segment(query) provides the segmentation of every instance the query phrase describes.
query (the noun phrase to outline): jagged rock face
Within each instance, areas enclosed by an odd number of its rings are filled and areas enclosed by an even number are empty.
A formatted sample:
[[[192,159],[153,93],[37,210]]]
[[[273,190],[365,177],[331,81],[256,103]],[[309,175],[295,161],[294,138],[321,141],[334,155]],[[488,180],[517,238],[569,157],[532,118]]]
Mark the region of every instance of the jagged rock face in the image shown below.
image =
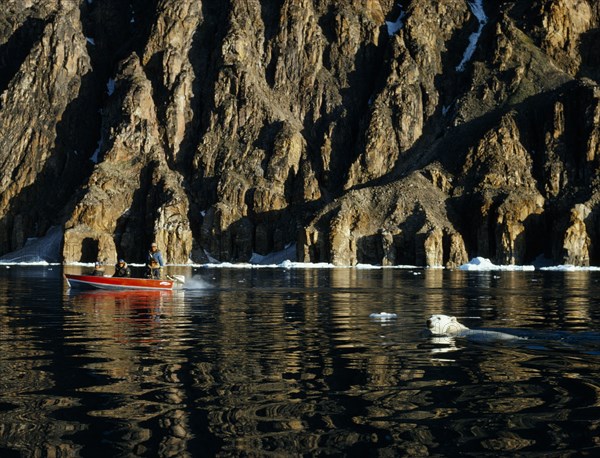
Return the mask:
[[[81,94],[86,87],[85,79],[92,70],[86,50],[86,41],[82,34],[79,10],[75,4],[43,2],[36,6],[11,2],[2,24],[5,35],[2,46],[0,88],[0,241],[0,252],[4,253],[21,247],[28,237],[43,235],[53,223],[51,216],[53,212],[60,212],[82,180],[81,173],[89,169],[82,153],[89,142],[86,138],[73,137],[74,130],[93,121],[95,115],[79,118],[78,113],[92,94]]]
[[[402,264],[407,265],[456,266],[468,261],[467,255],[462,237],[454,228],[452,221],[456,216],[445,207],[447,195],[420,172],[415,172],[403,180],[381,186],[352,191],[323,209],[310,226],[303,231],[299,252],[300,260],[307,262],[330,261],[337,265],[354,265],[360,263],[382,263],[386,265]]]
[[[97,251],[98,258],[114,263],[118,257],[131,258],[141,258],[151,241],[155,241],[166,250],[167,261],[184,264],[189,258],[192,248],[192,236],[187,216],[188,204],[179,176],[166,166],[166,155],[162,147],[150,81],[146,78],[137,56],[133,55],[124,62],[115,82],[116,90],[105,114],[105,132],[107,147],[101,161],[95,168],[84,190],[84,195],[76,205],[71,217],[65,224],[64,257],[71,260],[87,259]],[[141,206],[145,211],[141,216],[131,209]]]
[[[542,255],[557,263],[598,264],[598,166],[600,142],[600,32],[600,5],[590,0],[520,0],[512,2],[449,0],[408,1],[400,6],[392,0],[252,0],[227,2],[179,0],[81,2],[76,0],[10,1],[0,13],[0,254],[20,248],[28,237],[41,236],[55,224],[65,227],[63,255],[66,262],[99,258],[141,261],[149,242],[156,240],[171,263],[206,260],[207,255],[224,261],[246,261],[255,253],[266,254],[296,242],[298,260],[349,265],[360,263],[457,266],[474,256],[487,256],[500,263],[527,263]]]
[[[434,81],[457,63],[442,56],[450,48],[454,48],[453,38],[471,19],[466,2],[458,0],[441,2],[433,1],[412,2],[408,9],[403,30],[391,38],[383,66],[384,78],[379,91],[371,96],[369,111],[365,121],[368,125],[360,139],[363,143],[358,152],[358,157],[351,167],[346,188],[350,188],[380,177],[392,170],[400,157],[407,152],[422,135],[425,128],[435,114],[444,110],[439,94],[444,90]]]

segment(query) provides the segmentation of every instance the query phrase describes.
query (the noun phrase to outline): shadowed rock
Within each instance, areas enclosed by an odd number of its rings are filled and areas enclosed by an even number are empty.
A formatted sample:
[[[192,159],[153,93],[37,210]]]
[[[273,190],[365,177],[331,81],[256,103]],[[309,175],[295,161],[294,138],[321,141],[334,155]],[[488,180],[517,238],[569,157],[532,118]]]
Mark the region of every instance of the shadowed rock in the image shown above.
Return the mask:
[[[366,262],[385,265],[408,264],[454,267],[480,255],[502,264],[528,264],[541,255],[559,264],[600,264],[598,219],[600,124],[600,60],[596,58],[600,23],[600,5],[588,0],[544,0],[482,3],[486,19],[483,24],[465,0],[406,1],[401,8],[394,0],[258,1],[171,0],[145,2],[46,0],[38,2],[9,2],[0,15],[0,255],[20,249],[28,238],[43,236],[53,226],[64,227],[63,256],[66,262],[121,257],[141,261],[148,243],[156,239],[171,263],[206,260],[208,256],[223,261],[248,261],[253,254],[266,255],[296,243],[298,260],[349,265]],[[466,62],[463,58],[475,31],[478,38]]]

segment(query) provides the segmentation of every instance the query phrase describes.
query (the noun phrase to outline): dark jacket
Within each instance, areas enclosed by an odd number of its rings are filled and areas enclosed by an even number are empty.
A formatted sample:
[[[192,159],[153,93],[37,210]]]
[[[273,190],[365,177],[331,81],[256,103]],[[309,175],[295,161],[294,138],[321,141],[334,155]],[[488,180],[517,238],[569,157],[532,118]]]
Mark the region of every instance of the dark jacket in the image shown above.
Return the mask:
[[[114,277],[131,277],[131,271],[127,264],[126,263],[121,266],[120,264],[116,264],[115,268],[115,272],[113,276]]]
[[[94,270],[91,274],[91,275],[96,276],[103,276],[105,275],[105,271],[104,266],[97,264],[96,263]]]

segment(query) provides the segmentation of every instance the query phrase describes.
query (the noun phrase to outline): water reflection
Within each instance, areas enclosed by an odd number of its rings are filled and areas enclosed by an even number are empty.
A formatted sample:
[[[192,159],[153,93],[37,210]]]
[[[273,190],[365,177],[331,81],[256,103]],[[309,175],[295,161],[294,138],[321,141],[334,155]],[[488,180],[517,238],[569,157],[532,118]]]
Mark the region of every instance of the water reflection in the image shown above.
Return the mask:
[[[113,436],[111,447],[124,454],[144,454],[148,440],[161,451],[161,456],[177,456],[188,448],[188,442],[192,435],[189,431],[189,421],[185,405],[186,394],[180,382],[178,372],[185,361],[184,352],[190,348],[185,339],[178,338],[178,334],[190,323],[186,314],[185,291],[125,291],[121,292],[107,291],[79,292],[72,290],[65,305],[65,312],[73,318],[65,323],[65,335],[75,336],[66,345],[75,347],[76,357],[82,360],[80,368],[102,378],[103,383],[80,387],[77,391],[80,396],[99,398],[106,401],[88,408],[87,415],[101,419],[102,423],[110,422],[114,427],[119,425]]]
[[[187,270],[186,277],[196,277],[198,288],[171,292],[85,292],[64,289],[61,276],[2,273],[0,284],[0,387],[0,455],[17,451],[26,456],[111,456],[366,455],[381,455],[542,454],[558,452],[567,455],[581,449],[594,450],[599,407],[599,373],[598,284],[594,274],[493,273],[477,274],[436,270],[409,271],[340,269],[328,270]],[[459,316],[470,326],[505,327],[530,333],[531,339],[509,343],[478,344],[459,339],[434,340],[420,336],[427,316],[438,312]],[[368,318],[371,313],[396,313],[395,319],[380,321]],[[30,278],[47,278],[33,289]]]
[[[114,291],[96,290],[84,291],[70,290],[69,295],[69,300],[65,305],[66,311],[81,314],[81,320],[77,322],[77,326],[82,326],[83,333],[105,341],[112,339],[117,343],[139,342],[156,343],[162,340],[161,335],[164,331],[162,322],[167,323],[175,310],[183,307],[184,291]]]

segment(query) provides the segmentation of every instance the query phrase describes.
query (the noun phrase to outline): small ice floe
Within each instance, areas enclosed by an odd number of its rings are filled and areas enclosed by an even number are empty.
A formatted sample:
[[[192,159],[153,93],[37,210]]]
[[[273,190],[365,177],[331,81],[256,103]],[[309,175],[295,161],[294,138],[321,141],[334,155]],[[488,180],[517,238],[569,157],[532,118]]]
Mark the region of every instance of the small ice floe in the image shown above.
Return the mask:
[[[534,271],[535,267],[531,265],[525,265],[521,266],[517,265],[496,265],[492,263],[489,259],[481,257],[476,257],[466,264],[461,265],[458,270],[479,271]]]
[[[371,319],[379,321],[389,321],[397,318],[397,314],[395,313],[381,312],[377,313],[371,313],[369,316]]]

